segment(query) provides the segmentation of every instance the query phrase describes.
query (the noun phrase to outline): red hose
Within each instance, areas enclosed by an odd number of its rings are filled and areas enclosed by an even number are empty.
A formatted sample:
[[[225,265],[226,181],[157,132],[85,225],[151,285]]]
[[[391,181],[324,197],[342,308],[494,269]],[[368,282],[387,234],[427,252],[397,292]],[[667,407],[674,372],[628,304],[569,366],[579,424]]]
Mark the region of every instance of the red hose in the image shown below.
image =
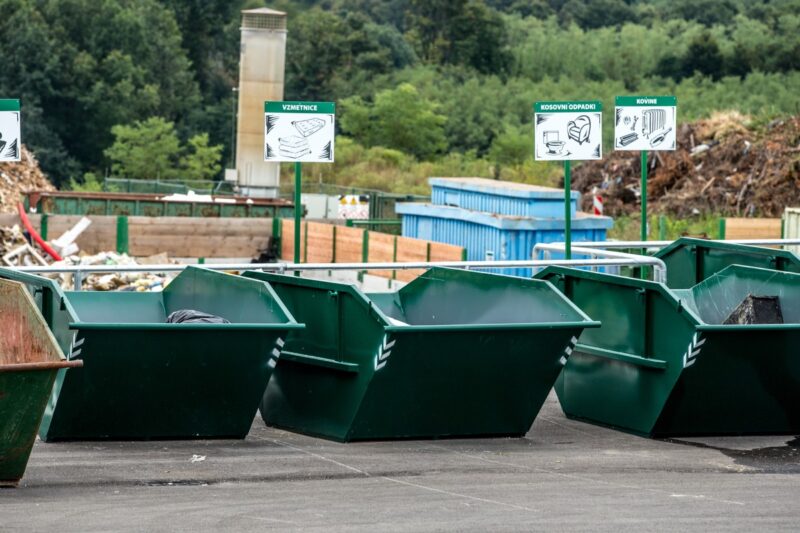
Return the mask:
[[[34,241],[49,255],[56,261],[61,261],[62,259],[60,255],[46,242],[42,239],[38,232],[34,229],[26,213],[23,205],[20,201],[18,204],[18,212],[23,225],[29,233]]]

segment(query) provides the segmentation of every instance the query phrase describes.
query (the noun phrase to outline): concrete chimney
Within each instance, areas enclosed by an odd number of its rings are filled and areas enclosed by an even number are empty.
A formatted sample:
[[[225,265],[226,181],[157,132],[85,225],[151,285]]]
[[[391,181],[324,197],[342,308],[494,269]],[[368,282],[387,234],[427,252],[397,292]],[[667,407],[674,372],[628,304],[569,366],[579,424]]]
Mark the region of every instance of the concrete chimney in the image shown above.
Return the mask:
[[[264,163],[264,100],[283,101],[286,39],[286,13],[266,8],[242,10],[239,88],[237,128],[236,165],[236,180],[242,194],[255,197],[277,197],[280,177],[278,163]]]

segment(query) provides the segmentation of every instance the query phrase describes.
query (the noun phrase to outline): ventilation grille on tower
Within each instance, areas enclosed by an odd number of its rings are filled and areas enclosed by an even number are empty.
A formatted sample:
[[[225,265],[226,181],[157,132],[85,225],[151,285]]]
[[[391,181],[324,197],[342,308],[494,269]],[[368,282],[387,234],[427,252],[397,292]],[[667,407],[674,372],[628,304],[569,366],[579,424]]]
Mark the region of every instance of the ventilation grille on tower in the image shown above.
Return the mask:
[[[242,24],[242,28],[247,29],[286,30],[286,15],[279,12],[253,12],[254,10],[249,12],[243,12]]]

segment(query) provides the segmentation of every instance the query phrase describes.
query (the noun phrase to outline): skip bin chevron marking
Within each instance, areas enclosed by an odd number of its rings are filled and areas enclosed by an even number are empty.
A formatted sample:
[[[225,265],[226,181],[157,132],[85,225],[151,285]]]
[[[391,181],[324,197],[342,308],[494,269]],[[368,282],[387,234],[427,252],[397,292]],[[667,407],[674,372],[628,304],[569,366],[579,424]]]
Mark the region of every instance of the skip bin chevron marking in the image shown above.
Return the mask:
[[[376,358],[375,363],[375,371],[382,369],[386,364],[389,356],[390,356],[392,347],[395,345],[396,340],[388,341],[388,336],[385,336],[382,344],[379,348],[379,352]]]
[[[564,355],[559,359],[559,363],[563,366],[567,363],[569,357],[572,353],[578,341],[578,340],[574,335],[570,340],[568,345],[564,351]]]
[[[79,356],[82,351],[81,345],[82,346],[86,338],[77,339],[77,332],[75,332],[69,354],[69,359]]]
[[[700,352],[700,348],[704,343],[705,345],[706,339],[699,338],[696,332],[692,338],[692,342],[688,346],[687,352],[683,355],[683,368],[687,368],[691,366],[696,362],[696,358]]]
[[[272,350],[270,359],[268,361],[268,366],[271,368],[275,368],[277,364],[278,358],[279,360],[281,354],[281,350],[285,343],[283,339],[279,337],[275,343],[276,347]]]

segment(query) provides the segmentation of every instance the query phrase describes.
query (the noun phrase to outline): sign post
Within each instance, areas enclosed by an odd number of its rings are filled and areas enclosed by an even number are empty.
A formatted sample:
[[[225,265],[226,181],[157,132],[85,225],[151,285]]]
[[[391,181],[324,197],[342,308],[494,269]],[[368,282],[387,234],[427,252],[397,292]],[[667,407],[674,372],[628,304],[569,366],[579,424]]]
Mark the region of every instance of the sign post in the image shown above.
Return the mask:
[[[301,201],[302,169],[302,162],[329,163],[334,162],[335,120],[335,102],[273,102],[267,101],[265,105],[265,126],[264,157],[265,162],[293,162],[295,169],[295,189],[294,200],[295,204],[294,227],[294,263],[301,263],[300,244],[302,205]]]
[[[602,158],[602,104],[598,101],[549,101],[534,103],[534,148],[536,161],[563,161],[564,169],[565,215],[565,258],[571,259],[571,160],[596,160]]]
[[[671,151],[676,149],[677,111],[677,101],[675,96],[617,96],[615,103],[615,150],[640,150],[641,190],[641,240],[645,242],[648,238],[647,223],[647,163],[649,150]]]
[[[21,151],[21,138],[20,101],[17,99],[0,99],[0,162],[13,162],[20,161]]]

